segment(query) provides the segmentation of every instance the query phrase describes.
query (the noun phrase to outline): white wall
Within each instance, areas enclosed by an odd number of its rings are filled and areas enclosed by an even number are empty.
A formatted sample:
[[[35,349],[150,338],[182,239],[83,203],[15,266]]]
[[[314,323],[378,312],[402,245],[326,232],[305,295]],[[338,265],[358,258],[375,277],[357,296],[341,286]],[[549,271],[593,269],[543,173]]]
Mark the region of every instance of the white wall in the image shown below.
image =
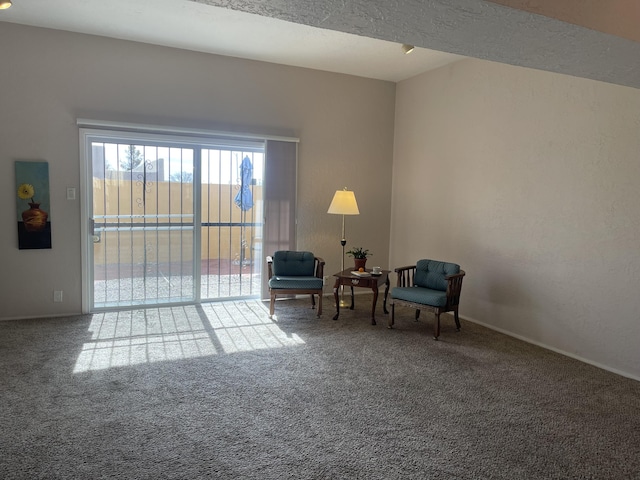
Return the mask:
[[[298,245],[325,258],[329,275],[339,270],[341,258],[340,240],[341,218],[326,212],[334,192],[345,186],[356,191],[362,215],[348,219],[348,245],[361,245],[374,251],[376,264],[388,265],[389,238],[377,233],[389,230],[395,87],[393,83],[178,50],[156,46],[2,23],[0,30],[0,204],[0,319],[79,313],[81,309],[80,208],[78,201],[66,201],[66,187],[79,187],[79,151],[76,118],[87,118],[299,137],[299,206]],[[51,190],[52,250],[17,250],[14,160],[42,160],[49,162]],[[64,303],[53,303],[53,290],[64,290]]]
[[[588,80],[477,60],[465,60],[399,83],[397,89],[392,205],[391,265],[411,264],[421,257],[457,262],[468,272],[463,285],[461,315],[640,380],[640,174],[640,90]]]

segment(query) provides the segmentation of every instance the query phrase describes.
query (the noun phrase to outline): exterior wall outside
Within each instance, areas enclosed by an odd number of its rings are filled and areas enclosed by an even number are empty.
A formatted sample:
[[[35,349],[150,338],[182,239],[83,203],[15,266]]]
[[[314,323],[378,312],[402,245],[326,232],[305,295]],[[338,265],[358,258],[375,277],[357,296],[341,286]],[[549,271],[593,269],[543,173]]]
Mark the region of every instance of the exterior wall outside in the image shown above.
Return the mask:
[[[540,71],[469,59],[398,83],[393,171],[391,265],[406,265],[422,257],[458,262],[467,272],[462,291],[461,316],[640,380],[640,298],[636,292],[640,281],[640,256],[637,249],[640,230],[639,150],[640,94],[636,89]]]
[[[104,265],[115,259],[130,259],[143,261],[135,256],[144,249],[144,243],[152,242],[152,250],[161,256],[153,258],[161,263],[171,261],[169,244],[170,240],[170,232],[160,230],[145,238],[144,233],[139,231],[131,235],[132,242],[118,242],[118,233],[112,231],[102,232],[100,242],[94,244],[95,265]],[[142,196],[142,187],[140,182],[103,180],[94,181],[94,189],[98,194],[94,196],[94,215],[133,215],[130,224],[139,226],[145,223],[145,219],[141,216],[142,210],[135,199]],[[158,222],[172,222],[168,214],[182,211],[188,215],[193,215],[193,209],[188,208],[193,204],[193,187],[190,183],[168,182],[155,182],[146,198],[145,213],[159,216]],[[251,245],[255,243],[254,237],[261,234],[259,229],[247,225],[243,231],[238,227],[223,227],[223,232],[219,237],[215,231],[208,235],[206,226],[202,228],[201,259],[227,259],[231,261],[239,257],[242,232]],[[233,202],[237,190],[237,186],[206,184],[207,194],[203,195],[201,209],[203,222],[240,224],[243,220],[243,213]],[[253,199],[259,202],[262,197],[262,186],[252,186]],[[251,224],[259,206],[257,202],[255,208],[247,212],[246,221]],[[123,228],[128,225],[125,219],[121,219]],[[191,252],[184,261],[192,260]],[[190,217],[184,220],[191,223],[194,219]],[[173,222],[180,221],[174,218]]]
[[[377,265],[388,266],[391,176],[395,90],[394,83],[104,38],[17,25],[2,22],[0,45],[12,47],[0,50],[0,82],[5,93],[0,98],[0,224],[0,259],[3,265],[0,280],[0,319],[76,314],[81,311],[80,201],[66,200],[66,187],[80,187],[78,118],[82,118],[300,138],[298,161],[298,247],[315,253],[325,259],[328,275],[339,270],[341,262],[341,217],[325,213],[335,191],[346,186],[356,191],[361,215],[347,219],[348,246],[361,245],[373,251]],[[51,193],[52,250],[18,250],[15,213],[14,160],[37,160],[49,162]],[[63,290],[63,303],[53,303],[53,290]]]

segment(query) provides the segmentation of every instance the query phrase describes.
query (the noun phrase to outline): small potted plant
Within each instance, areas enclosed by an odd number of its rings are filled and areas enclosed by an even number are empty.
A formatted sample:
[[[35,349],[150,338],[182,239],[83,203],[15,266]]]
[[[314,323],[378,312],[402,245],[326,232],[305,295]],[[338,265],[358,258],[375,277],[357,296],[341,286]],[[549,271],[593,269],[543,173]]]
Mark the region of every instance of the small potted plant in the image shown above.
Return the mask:
[[[367,261],[367,257],[371,255],[368,250],[360,247],[354,247],[347,251],[346,253],[354,258],[355,266],[355,270],[364,271],[366,262]]]

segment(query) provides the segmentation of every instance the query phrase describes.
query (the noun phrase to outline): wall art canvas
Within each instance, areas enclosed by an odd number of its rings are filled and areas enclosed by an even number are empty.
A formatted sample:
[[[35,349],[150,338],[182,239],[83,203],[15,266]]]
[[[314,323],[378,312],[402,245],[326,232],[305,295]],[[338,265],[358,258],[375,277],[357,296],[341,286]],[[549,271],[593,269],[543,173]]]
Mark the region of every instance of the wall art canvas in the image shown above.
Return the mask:
[[[15,161],[15,173],[16,181],[15,188],[17,203],[18,244],[20,249],[51,249],[50,189],[49,184],[49,171],[47,162],[31,161]]]

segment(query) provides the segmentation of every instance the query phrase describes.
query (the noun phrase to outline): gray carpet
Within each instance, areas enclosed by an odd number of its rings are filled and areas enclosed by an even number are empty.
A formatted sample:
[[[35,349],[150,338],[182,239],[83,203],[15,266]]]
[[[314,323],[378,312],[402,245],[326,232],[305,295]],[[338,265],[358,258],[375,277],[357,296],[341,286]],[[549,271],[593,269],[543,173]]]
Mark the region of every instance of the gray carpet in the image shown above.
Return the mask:
[[[397,308],[397,328],[389,330],[380,310],[378,326],[371,326],[368,319],[370,296],[357,296],[355,311],[343,311],[339,321],[333,321],[332,301],[327,298],[323,317],[318,320],[305,299],[277,303],[277,323],[267,319],[268,306],[258,301],[214,303],[202,306],[49,319],[0,322],[0,477],[4,479],[192,479],[205,478],[230,479],[640,479],[640,383],[513,339],[463,320],[461,332],[456,334],[451,317],[444,316],[440,342],[432,340],[432,316],[415,323],[411,311]]]

